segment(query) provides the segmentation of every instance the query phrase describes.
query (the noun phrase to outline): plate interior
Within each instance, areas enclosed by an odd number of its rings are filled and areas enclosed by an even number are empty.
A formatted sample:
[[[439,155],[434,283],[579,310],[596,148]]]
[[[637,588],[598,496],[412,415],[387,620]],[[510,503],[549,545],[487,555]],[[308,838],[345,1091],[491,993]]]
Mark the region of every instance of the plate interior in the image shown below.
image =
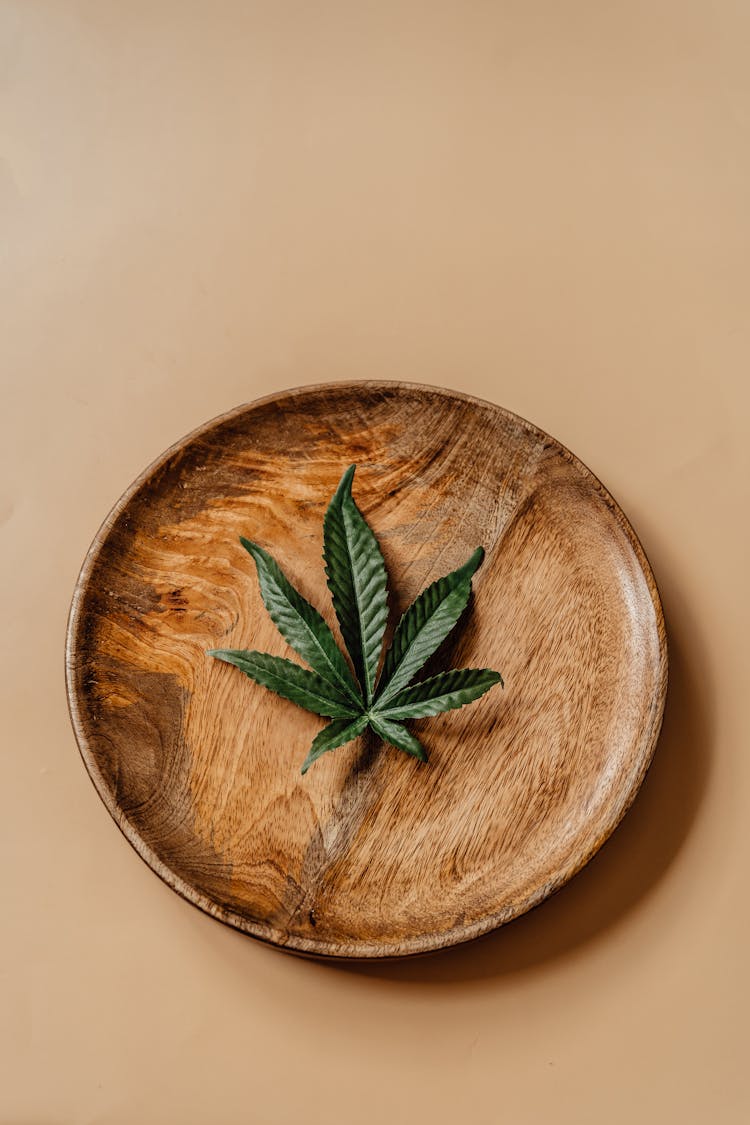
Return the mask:
[[[474,937],[536,904],[580,868],[616,826],[643,778],[659,732],[666,682],[664,626],[654,581],[638,541],[618,506],[592,474],[553,438],[497,406],[423,386],[359,383],[313,387],[263,400],[219,419],[178,444],[142,476],[117,505],[94,541],[75,592],[68,637],[68,688],[74,726],[86,765],[112,815],[145,860],[175,889],[207,911],[255,936],[297,952],[343,957],[377,957],[422,952]],[[439,655],[445,666],[489,667],[501,671],[506,683],[470,707],[412,724],[430,754],[425,766],[366,737],[319,760],[304,778],[299,768],[322,721],[205,655],[209,647],[254,648],[297,659],[276,631],[260,600],[254,564],[239,542],[240,533],[263,544],[336,631],[321,558],[323,513],[345,467],[356,462],[354,496],[379,537],[391,580],[391,626],[424,585],[461,564],[480,543],[487,551],[465,619]]]

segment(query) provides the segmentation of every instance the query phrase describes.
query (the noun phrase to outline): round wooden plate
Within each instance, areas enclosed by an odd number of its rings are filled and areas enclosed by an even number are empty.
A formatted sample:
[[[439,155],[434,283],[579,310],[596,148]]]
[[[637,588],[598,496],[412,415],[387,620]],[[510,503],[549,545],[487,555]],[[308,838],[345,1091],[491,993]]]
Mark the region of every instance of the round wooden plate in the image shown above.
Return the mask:
[[[543,431],[493,404],[422,385],[368,382],[308,387],[263,399],[215,420],[171,448],[134,483],[107,518],[88,553],[74,595],[67,636],[67,682],[71,715],[84,762],[104,803],[137,852],[167,883],[192,903],[250,935],[299,954],[373,959],[427,952],[472,938],[525,912],[570,879],[609,836],[634,798],[652,756],[661,723],[667,676],[666,634],[656,586],[643,550],[618,505],[584,465]],[[254,648],[292,657],[260,601],[254,564],[237,539],[241,533],[270,549],[294,584],[335,625],[321,559],[323,514],[343,470],[356,461],[355,498],[381,541],[391,584],[391,625],[426,584],[460,565],[480,543],[488,554],[475,578],[473,602],[446,656],[452,666],[495,667],[506,681],[472,706],[412,724],[430,754],[428,765],[366,738],[321,758],[303,778],[299,767],[323,722],[206,655],[206,648]]]

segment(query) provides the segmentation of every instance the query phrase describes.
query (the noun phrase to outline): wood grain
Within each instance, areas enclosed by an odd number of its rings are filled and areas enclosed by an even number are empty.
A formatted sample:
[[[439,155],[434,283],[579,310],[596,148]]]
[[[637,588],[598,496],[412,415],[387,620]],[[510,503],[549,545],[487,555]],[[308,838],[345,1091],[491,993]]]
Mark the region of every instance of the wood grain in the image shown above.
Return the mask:
[[[666,691],[667,659],[663,618],[654,579],[639,542],[613,498],[579,460],[544,432],[497,406],[434,388],[395,382],[313,386],[261,400],[216,420],[174,446],[135,482],[104,522],[85,561],[74,595],[67,637],[68,694],[73,724],[86,767],[112,816],[145,861],[187,900],[246,933],[294,952],[333,957],[387,957],[425,952],[472,938],[528,910],[572,877],[612,832],[637,792],[657,742]],[[465,621],[440,655],[454,664],[500,669],[506,682],[471,707],[412,724],[431,757],[425,766],[368,736],[321,759],[304,778],[298,770],[321,721],[205,655],[207,647],[256,648],[293,657],[261,605],[253,562],[237,541],[241,533],[269,548],[291,579],[336,628],[321,561],[323,513],[345,466],[357,462],[355,497],[380,539],[391,579],[391,624],[426,584],[462,563],[479,543],[488,550]]]

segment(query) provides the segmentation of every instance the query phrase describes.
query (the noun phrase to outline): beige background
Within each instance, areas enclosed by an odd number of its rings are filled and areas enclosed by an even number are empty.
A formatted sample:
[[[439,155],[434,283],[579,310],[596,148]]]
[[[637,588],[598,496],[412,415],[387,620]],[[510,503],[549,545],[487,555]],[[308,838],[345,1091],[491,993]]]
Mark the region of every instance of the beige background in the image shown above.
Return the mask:
[[[749,770],[747,731],[750,212],[750,6],[718,0],[309,3],[170,3],[159,0],[4,2],[0,25],[2,466],[0,496],[3,633],[0,851],[3,871],[0,1121],[3,1125],[406,1122],[543,1125],[747,1122]],[[66,714],[62,656],[67,605],[84,552],[105,512],[144,465],[190,428],[246,399],[299,383],[353,377],[400,378],[447,385],[495,400],[540,424],[576,451],[613,490],[641,535],[662,590],[671,637],[672,685],[662,741],[644,791],[621,829],[587,870],[547,906],[481,942],[423,962],[349,970],[295,960],[246,940],[187,906],[148,871],[110,822],[81,765]]]

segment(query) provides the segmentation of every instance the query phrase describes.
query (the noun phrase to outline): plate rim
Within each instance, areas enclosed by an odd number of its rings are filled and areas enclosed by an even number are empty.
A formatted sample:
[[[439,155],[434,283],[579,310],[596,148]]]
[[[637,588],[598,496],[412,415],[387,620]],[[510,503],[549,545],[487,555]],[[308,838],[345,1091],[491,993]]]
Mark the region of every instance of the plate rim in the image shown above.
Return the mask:
[[[565,445],[542,428],[505,407],[472,394],[423,382],[399,380],[348,379],[297,385],[248,401],[216,416],[183,435],[146,466],[116,500],[98,528],[85,555],[75,583],[67,619],[65,642],[65,680],[68,711],[81,758],[100,799],[128,842],[156,875],[181,897],[215,919],[270,946],[297,955],[335,961],[386,961],[435,952],[465,943],[490,932],[527,913],[564,886],[587,865],[620,824],[638,794],[653,759],[662,725],[668,686],[668,645],[663,609],[653,570],[643,545],[619,503],[594,472]],[[612,512],[632,548],[645,579],[654,610],[658,643],[657,678],[649,725],[643,737],[641,755],[628,787],[593,843],[558,870],[555,876],[502,910],[446,931],[416,934],[397,942],[336,942],[285,934],[266,923],[252,921],[221,905],[177,874],[142,837],[117,803],[100,770],[85,732],[76,686],[83,601],[94,566],[114,524],[134,496],[174,456],[214,428],[265,405],[334,390],[354,392],[359,390],[422,391],[496,411],[555,447],[595,488]]]

